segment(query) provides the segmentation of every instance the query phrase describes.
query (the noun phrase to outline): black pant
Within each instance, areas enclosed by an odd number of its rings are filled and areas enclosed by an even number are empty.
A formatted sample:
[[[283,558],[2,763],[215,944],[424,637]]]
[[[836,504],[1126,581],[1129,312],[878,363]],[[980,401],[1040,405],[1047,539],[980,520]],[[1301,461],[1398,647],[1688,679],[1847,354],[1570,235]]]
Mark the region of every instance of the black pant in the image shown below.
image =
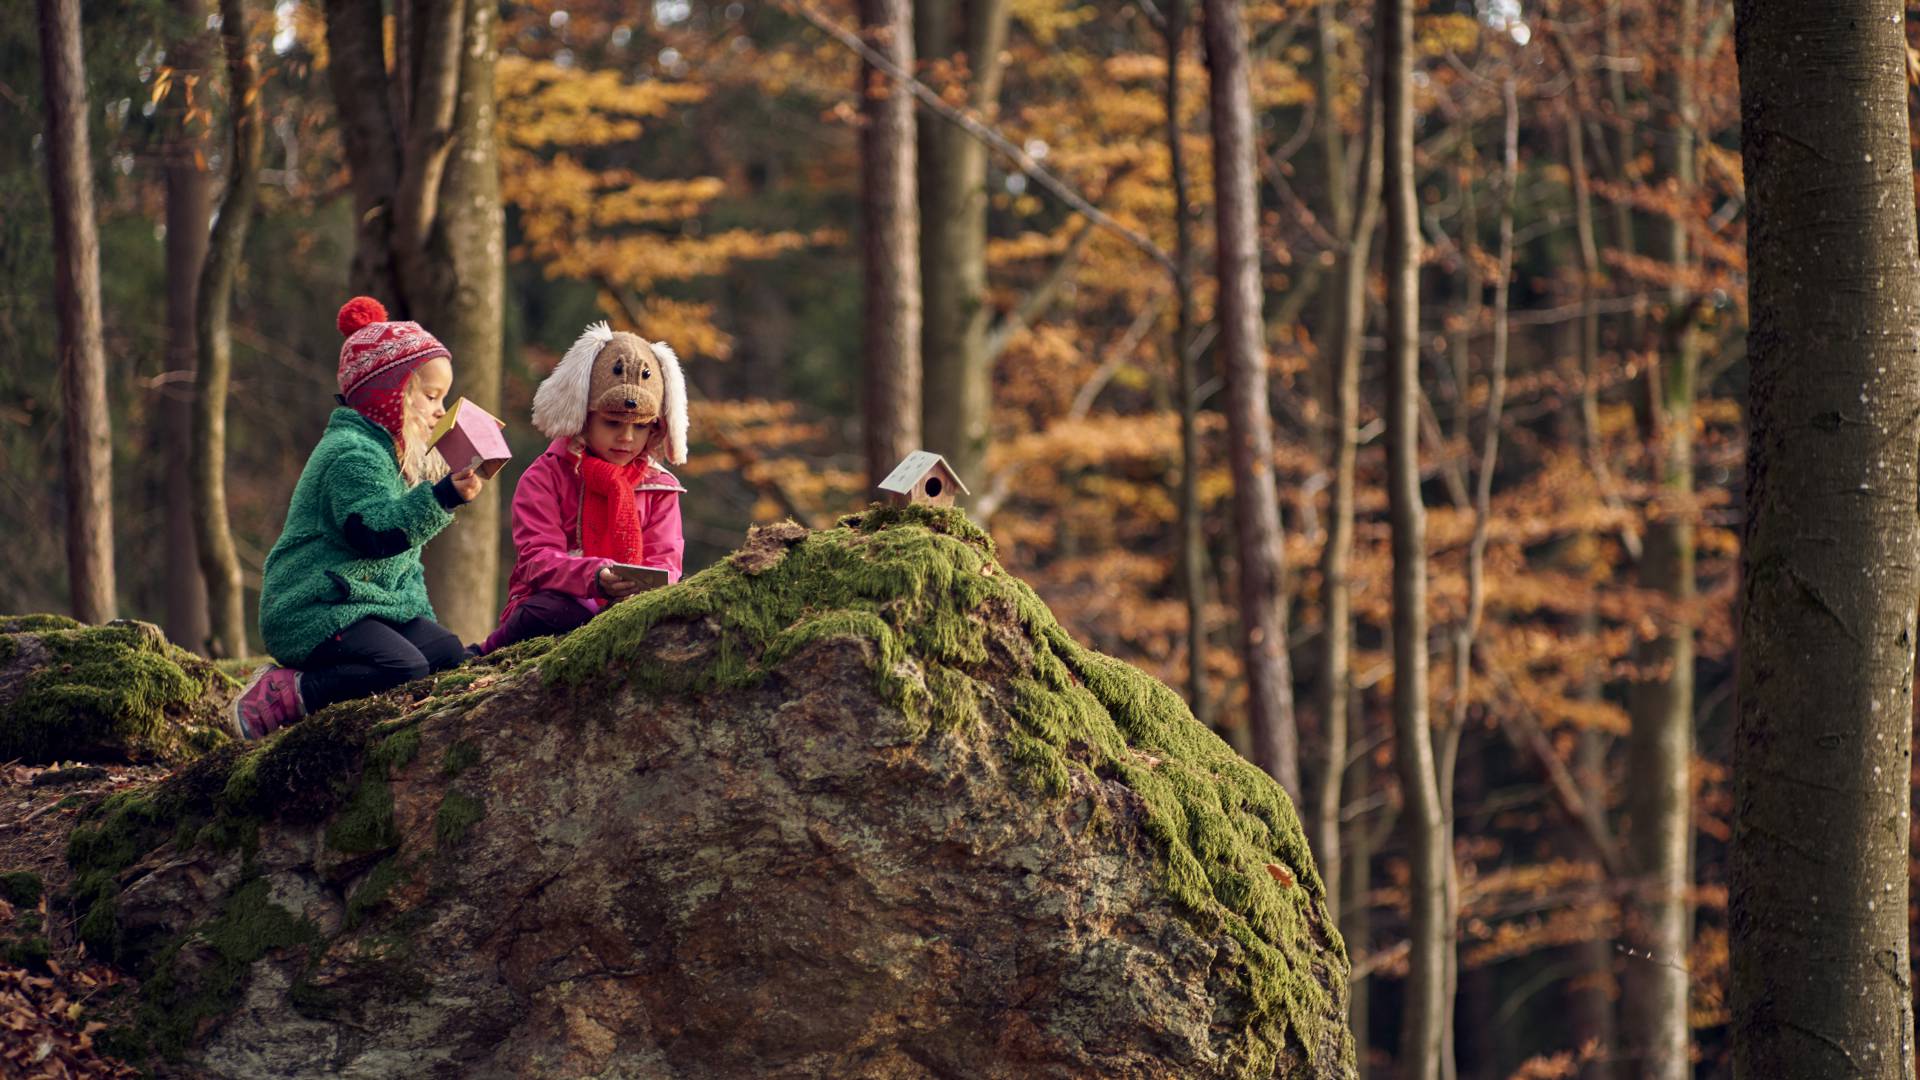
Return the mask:
[[[300,685],[302,700],[309,714],[336,702],[377,693],[454,666],[468,658],[455,634],[430,619],[416,618],[402,625],[369,616],[355,623],[318,646],[303,667]]]
[[[538,591],[522,600],[480,648],[489,651],[538,636],[565,634],[589,621],[595,615],[580,600],[568,594],[555,591]]]

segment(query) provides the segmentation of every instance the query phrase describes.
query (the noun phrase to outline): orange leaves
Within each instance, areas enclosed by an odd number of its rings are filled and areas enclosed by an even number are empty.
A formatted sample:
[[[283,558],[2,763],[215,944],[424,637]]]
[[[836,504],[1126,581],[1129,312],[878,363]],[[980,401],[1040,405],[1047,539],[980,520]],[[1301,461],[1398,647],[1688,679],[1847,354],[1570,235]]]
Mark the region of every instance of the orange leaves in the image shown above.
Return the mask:
[[[635,139],[642,130],[640,119],[664,116],[674,107],[703,101],[709,90],[698,84],[655,80],[632,84],[612,69],[582,69],[504,53],[498,60],[496,75],[503,153],[508,148],[535,149],[547,146],[593,146]]]

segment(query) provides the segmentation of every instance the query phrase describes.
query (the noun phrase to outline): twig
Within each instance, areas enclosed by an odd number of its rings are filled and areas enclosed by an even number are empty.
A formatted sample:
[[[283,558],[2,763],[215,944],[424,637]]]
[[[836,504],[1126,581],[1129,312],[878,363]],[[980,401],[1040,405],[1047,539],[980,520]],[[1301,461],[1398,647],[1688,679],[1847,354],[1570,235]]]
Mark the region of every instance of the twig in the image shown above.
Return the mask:
[[[1023,173],[1095,223],[1110,230],[1168,270],[1174,269],[1172,257],[1142,234],[1123,225],[1097,207],[1065,181],[1041,165],[1016,144],[974,116],[943,101],[938,93],[893,63],[890,58],[869,47],[859,36],[814,10],[805,0],[781,0],[781,5],[860,56],[865,61],[908,89],[925,107],[1001,153]]]

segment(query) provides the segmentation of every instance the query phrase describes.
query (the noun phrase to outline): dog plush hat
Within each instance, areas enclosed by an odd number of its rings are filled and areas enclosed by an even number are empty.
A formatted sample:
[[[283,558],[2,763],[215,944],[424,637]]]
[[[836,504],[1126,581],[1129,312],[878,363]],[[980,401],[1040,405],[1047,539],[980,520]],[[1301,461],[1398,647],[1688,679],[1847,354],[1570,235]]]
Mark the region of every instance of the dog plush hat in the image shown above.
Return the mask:
[[[686,459],[687,413],[685,386],[675,351],[662,342],[649,342],[632,333],[612,331],[606,321],[589,325],[534,394],[533,423],[550,438],[571,438],[582,433],[590,410],[640,422],[654,422],[642,452],[656,463],[684,464]]]

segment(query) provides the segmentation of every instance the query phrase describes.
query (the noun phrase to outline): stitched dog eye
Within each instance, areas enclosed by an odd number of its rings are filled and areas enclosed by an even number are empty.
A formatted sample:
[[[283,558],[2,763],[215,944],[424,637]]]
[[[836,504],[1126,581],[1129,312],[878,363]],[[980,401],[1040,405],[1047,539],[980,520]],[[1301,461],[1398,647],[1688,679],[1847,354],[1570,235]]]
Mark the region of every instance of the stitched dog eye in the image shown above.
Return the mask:
[[[613,366],[612,371],[613,375],[618,376],[623,374],[623,363],[617,360]]]
[[[651,375],[650,368],[643,367],[641,374],[642,380],[650,379]]]

